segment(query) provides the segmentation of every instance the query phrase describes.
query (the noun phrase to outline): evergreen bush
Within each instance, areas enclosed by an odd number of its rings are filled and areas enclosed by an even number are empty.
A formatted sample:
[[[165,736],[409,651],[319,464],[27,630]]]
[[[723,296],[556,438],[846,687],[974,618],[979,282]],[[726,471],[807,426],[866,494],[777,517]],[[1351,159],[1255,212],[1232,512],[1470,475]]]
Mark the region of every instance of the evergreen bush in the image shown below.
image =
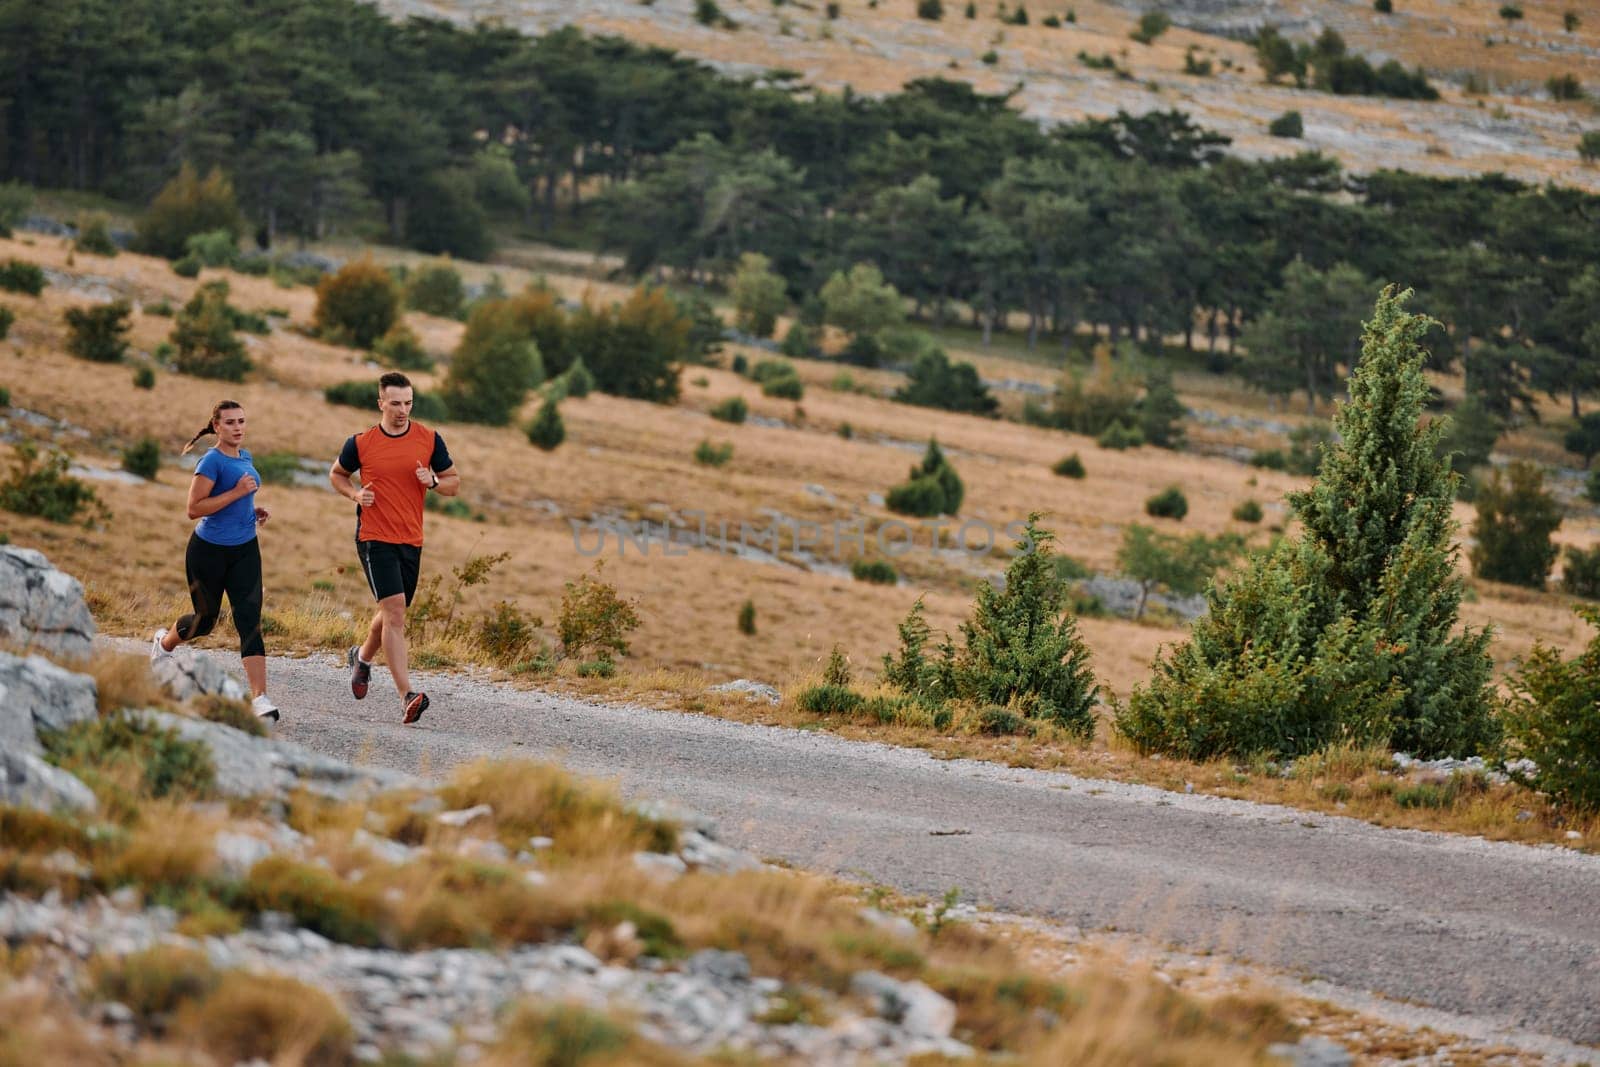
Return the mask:
[[[595,386],[594,376],[588,369],[581,356],[575,356],[562,377],[568,397],[581,398],[588,396]]]
[[[1511,695],[1502,712],[1511,753],[1532,760],[1537,769],[1524,782],[1550,795],[1556,803],[1586,815],[1600,812],[1600,636],[1596,636],[1573,660],[1563,660],[1558,651],[1538,643],[1509,683]],[[1600,611],[1586,605],[1576,611],[1593,626],[1600,626]]]
[[[1305,531],[1298,540],[1284,540],[1208,591],[1209,613],[1194,624],[1190,640],[1158,658],[1151,677],[1117,714],[1117,729],[1140,749],[1196,759],[1247,754],[1302,755],[1335,741],[1363,744],[1387,740],[1397,748],[1420,756],[1465,755],[1494,744],[1498,732],[1491,709],[1489,635],[1481,630],[1456,631],[1464,585],[1456,570],[1452,505],[1456,478],[1436,452],[1441,426],[1420,421],[1428,393],[1420,340],[1435,322],[1403,310],[1407,293],[1385,289],[1365,330],[1361,357],[1350,380],[1350,398],[1335,417],[1342,443],[1327,452],[1313,487],[1288,498]]]
[[[435,365],[433,359],[422,346],[417,336],[403,320],[399,320],[373,345],[373,353],[384,366],[401,370],[431,370]]]
[[[943,514],[957,514],[964,498],[964,486],[956,472],[933,439],[931,439],[922,461],[910,469],[908,481],[890,489],[886,496],[886,506],[893,512],[920,517],[931,517]]]
[[[172,262],[173,272],[182,278],[191,279],[198,277],[202,267],[201,262],[197,256],[190,254],[186,254]]]
[[[1274,137],[1290,139],[1298,139],[1304,136],[1304,125],[1302,116],[1298,110],[1290,110],[1271,121],[1268,127],[1269,134]]]
[[[89,512],[89,522],[97,514],[104,517],[105,513],[92,487],[68,473],[72,459],[65,452],[53,451],[41,464],[38,447],[33,442],[24,440],[16,443],[11,472],[0,485],[0,508],[19,514],[42,517],[53,522],[66,523],[74,521],[82,513]]]
[[[714,467],[720,467],[724,465],[731,459],[734,450],[732,444],[728,442],[714,444],[707,440],[702,440],[697,446],[694,453],[694,459],[698,464]]]
[[[748,414],[748,406],[745,400],[739,396],[732,396],[720,401],[709,410],[711,417],[728,423],[739,424],[744,422]]]
[[[45,276],[42,268],[31,262],[11,258],[0,264],[0,289],[36,297],[41,294],[45,285]]]
[[[66,347],[70,354],[92,362],[111,363],[120,361],[128,348],[126,337],[131,328],[129,320],[131,306],[127,300],[118,300],[108,304],[68,309],[63,315],[69,332]]]
[[[454,418],[491,425],[506,425],[520,407],[529,389],[537,387],[545,378],[542,356],[510,301],[491,301],[476,306],[468,317],[466,329],[459,341],[441,390],[445,402]]]
[[[565,427],[556,402],[552,399],[546,399],[527,428],[527,435],[530,443],[545,451],[551,451],[560,445],[565,439]]]
[[[1563,564],[1562,587],[1566,593],[1592,600],[1600,600],[1600,546],[1587,550],[1567,545]]]
[[[228,229],[219,229],[189,236],[185,242],[185,255],[199,261],[202,266],[216,268],[233,266],[238,258],[237,235]]]
[[[1051,469],[1053,473],[1059,476],[1080,480],[1086,477],[1086,469],[1078,453],[1073,453],[1054,463]]]
[[[160,463],[160,451],[159,444],[154,438],[146,436],[124,450],[121,465],[122,470],[148,480],[153,480],[159,471]]]
[[[1154,517],[1170,518],[1181,521],[1189,511],[1186,497],[1178,486],[1171,486],[1147,499],[1144,504],[1146,513]]]
[[[1138,426],[1130,426],[1120,421],[1111,423],[1096,439],[1096,444],[1101,448],[1118,451],[1142,446],[1145,442],[1143,431]]]
[[[427,262],[411,273],[405,283],[404,292],[406,306],[425,313],[452,319],[463,317],[465,309],[465,289],[460,272],[446,258]]]
[[[1259,523],[1264,518],[1264,513],[1260,504],[1252,499],[1247,499],[1236,506],[1231,513],[1233,520],[1250,523]]]
[[[756,611],[753,600],[747,598],[741,605],[737,617],[737,627],[740,633],[750,636],[757,634],[756,617]]]
[[[109,257],[117,255],[119,249],[111,237],[108,217],[102,213],[92,213],[79,218],[76,227],[76,233],[73,244],[74,251]]]
[[[885,560],[870,560],[858,558],[852,561],[850,570],[854,579],[875,584],[894,585],[898,583],[898,575],[893,565]]]
[[[234,331],[234,319],[227,301],[229,287],[225,281],[218,280],[202,284],[177,316],[170,338],[175,348],[173,365],[179,372],[205,378],[241,382],[252,365]]]
[[[4,340],[8,337],[10,328],[15,324],[15,312],[8,307],[0,306],[0,340]]]
[[[1559,550],[1550,537],[1562,522],[1561,506],[1543,487],[1543,471],[1534,464],[1519,460],[1511,464],[1505,478],[1496,470],[1486,483],[1479,485],[1475,500],[1477,516],[1472,532],[1476,542],[1469,554],[1474,575],[1482,578],[1542,589]]]

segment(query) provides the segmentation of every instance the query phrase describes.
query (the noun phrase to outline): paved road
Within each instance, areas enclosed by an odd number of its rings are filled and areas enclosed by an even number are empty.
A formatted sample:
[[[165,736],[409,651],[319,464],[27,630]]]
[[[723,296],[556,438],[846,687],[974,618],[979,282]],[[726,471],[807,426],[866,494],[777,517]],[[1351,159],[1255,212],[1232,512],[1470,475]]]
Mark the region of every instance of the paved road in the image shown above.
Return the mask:
[[[1377,827],[1292,810],[961,761],[938,761],[921,752],[842,740],[823,733],[741,725],[699,716],[602,706],[450,676],[424,679],[435,705],[418,727],[401,727],[387,676],[379,673],[365,703],[349,699],[342,669],[322,658],[272,661],[272,692],[287,714],[279,735],[329,754],[429,775],[483,754],[557,758],[578,772],[617,778],[628,794],[668,799],[715,817],[725,840],[763,856],[935,896],[954,886],[979,904],[1071,922],[1087,930],[1113,926],[1199,951],[1210,950],[1509,1027],[1600,1046],[1600,857]]]

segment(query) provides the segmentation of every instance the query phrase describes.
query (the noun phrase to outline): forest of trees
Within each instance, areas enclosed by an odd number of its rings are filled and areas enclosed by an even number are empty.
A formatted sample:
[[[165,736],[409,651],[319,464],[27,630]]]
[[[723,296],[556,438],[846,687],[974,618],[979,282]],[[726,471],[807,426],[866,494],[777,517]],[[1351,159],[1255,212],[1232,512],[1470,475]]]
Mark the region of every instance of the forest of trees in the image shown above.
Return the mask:
[[[1600,197],[1558,187],[1534,188],[1498,175],[1445,181],[1385,170],[1357,178],[1323,155],[1251,163],[1226,154],[1229,142],[1173,110],[1042,128],[997,96],[951,80],[918,80],[884,99],[810,91],[785,74],[734,80],[672,53],[566,29],[535,38],[498,26],[390,19],[356,0],[195,0],[80,0],[46,5],[0,0],[0,179],[85,190],[144,204],[187,162],[199,173],[226,171],[259,243],[319,236],[340,228],[468,257],[487,255],[498,220],[599,243],[622,253],[630,270],[725,285],[747,252],[764,255],[802,308],[836,272],[870,260],[920,315],[938,322],[962,314],[987,331],[1025,320],[1029,341],[1070,341],[1081,322],[1152,345],[1165,335],[1206,347],[1220,370],[1243,330],[1257,341],[1244,372],[1269,392],[1325,394],[1353,357],[1351,319],[1380,282],[1404,281],[1449,333],[1429,342],[1436,359],[1460,364],[1483,412],[1508,419],[1535,390],[1578,401],[1596,383],[1600,343],[1592,312],[1600,286]],[[1316,326],[1295,319],[1308,306],[1320,309]]]

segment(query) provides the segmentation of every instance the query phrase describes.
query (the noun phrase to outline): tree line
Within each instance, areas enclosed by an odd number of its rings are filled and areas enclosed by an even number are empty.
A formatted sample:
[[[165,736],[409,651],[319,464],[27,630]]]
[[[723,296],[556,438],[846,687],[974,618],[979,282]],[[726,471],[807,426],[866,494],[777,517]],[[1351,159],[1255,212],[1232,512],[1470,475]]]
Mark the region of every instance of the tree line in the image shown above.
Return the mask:
[[[487,255],[497,219],[579,230],[624,254],[629,270],[723,285],[747,252],[764,254],[801,308],[834,274],[870,260],[922,318],[968,317],[986,332],[1024,321],[1029,341],[1072,341],[1081,323],[1156,346],[1164,336],[1204,343],[1218,369],[1247,330],[1251,357],[1240,368],[1269,392],[1329,395],[1352,360],[1362,295],[1380,282],[1405,281],[1448,336],[1429,341],[1441,363],[1459,363],[1483,412],[1501,422],[1527,410],[1537,390],[1578,400],[1599,383],[1600,334],[1590,322],[1600,287],[1600,197],[1557,187],[1534,188],[1498,175],[1440,180],[1387,170],[1357,177],[1317,153],[1253,163],[1226,154],[1230,141],[1173,110],[1044,127],[1017,112],[1012,93],[984,94],[961,82],[924,78],[882,99],[810,90],[785,73],[733,79],[668,51],[566,29],[532,37],[491,23],[464,27],[436,19],[391,20],[357,0],[207,0],[176,6],[149,0],[80,0],[47,6],[0,0],[0,161],[4,178],[146,201],[184,165],[227,171],[259,242],[313,236],[374,219],[388,239],[465,256]],[[1307,54],[1318,78],[1341,57],[1324,47]]]

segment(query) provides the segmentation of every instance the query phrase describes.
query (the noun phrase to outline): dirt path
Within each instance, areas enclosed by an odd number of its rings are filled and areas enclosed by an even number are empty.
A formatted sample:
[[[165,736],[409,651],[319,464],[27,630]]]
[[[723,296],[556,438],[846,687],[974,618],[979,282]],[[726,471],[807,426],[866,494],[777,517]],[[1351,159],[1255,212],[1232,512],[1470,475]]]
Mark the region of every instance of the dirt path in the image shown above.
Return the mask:
[[[964,761],[937,761],[924,752],[845,740],[819,732],[755,726],[636,707],[605,706],[448,675],[422,679],[435,704],[418,727],[403,727],[387,676],[375,677],[372,695],[360,704],[349,698],[342,666],[319,658],[272,661],[272,693],[286,713],[279,735],[332,755],[433,775],[481,755],[555,758],[581,773],[616,778],[630,795],[671,800],[718,819],[724,839],[763,856],[933,896],[958,886],[964,898],[1000,909],[1073,923],[1087,931],[1112,927],[1199,951],[1210,951],[1522,1031],[1596,1046],[1600,1037],[1600,857],[1414,831],[1400,831],[1283,808]]]

